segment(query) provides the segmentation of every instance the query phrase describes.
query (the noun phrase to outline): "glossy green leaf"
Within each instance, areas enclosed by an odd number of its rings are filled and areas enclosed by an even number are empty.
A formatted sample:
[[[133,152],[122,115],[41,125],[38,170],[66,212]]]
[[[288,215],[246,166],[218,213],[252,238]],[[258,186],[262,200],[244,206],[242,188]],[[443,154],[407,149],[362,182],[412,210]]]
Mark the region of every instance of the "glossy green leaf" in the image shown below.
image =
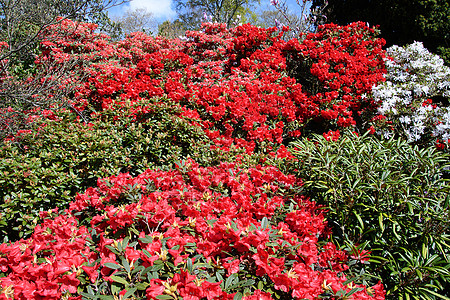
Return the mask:
[[[118,283],[125,284],[123,285],[127,286],[130,284],[123,278],[118,276],[112,275],[109,277],[114,281]]]

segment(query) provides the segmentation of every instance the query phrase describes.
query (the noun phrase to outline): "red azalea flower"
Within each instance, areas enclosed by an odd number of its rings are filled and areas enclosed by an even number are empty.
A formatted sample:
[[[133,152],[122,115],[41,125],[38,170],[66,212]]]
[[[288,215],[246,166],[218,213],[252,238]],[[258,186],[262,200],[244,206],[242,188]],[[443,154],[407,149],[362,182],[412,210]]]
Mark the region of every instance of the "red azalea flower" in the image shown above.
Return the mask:
[[[149,286],[146,290],[146,294],[149,299],[156,299],[157,296],[165,294],[164,293],[165,288],[163,285],[161,280],[159,279],[151,279],[150,282]]]
[[[257,291],[256,289],[252,296],[245,296],[244,295],[243,300],[271,300],[272,298],[270,293],[264,292],[258,289]]]
[[[209,300],[213,299],[222,295],[222,291],[220,287],[221,281],[220,282],[212,283],[207,281],[203,281],[201,285],[203,295]]]
[[[89,278],[92,283],[95,283],[99,275],[98,268],[99,268],[97,263],[93,266],[81,266],[82,269],[88,274]]]

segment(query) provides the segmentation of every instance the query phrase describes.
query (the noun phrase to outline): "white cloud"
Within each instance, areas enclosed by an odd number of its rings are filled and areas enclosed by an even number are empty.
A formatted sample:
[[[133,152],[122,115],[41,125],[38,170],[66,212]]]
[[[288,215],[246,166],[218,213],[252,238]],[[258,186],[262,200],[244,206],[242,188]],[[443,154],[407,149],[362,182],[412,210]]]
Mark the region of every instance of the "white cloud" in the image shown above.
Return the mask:
[[[166,19],[170,18],[175,17],[176,13],[172,8],[171,6],[172,4],[172,0],[132,0],[129,4],[129,8],[133,10],[133,9],[140,8],[145,8],[150,12],[154,14],[157,19],[162,18]]]

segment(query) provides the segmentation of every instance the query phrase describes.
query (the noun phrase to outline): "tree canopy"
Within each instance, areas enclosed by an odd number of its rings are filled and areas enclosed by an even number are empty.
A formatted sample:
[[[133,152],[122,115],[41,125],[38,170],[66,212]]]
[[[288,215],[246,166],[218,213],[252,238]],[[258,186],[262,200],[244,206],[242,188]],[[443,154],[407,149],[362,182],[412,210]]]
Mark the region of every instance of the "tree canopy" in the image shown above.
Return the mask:
[[[158,25],[158,35],[163,36],[169,38],[176,38],[185,34],[186,30],[186,26],[183,22],[178,19],[177,19],[173,21],[168,20]]]
[[[119,26],[122,34],[128,34],[139,31],[145,32],[150,34],[154,32],[157,26],[157,24],[153,13],[148,11],[146,8],[137,8],[133,10],[130,9],[125,12],[123,16],[113,19]]]
[[[415,41],[419,41],[423,42],[426,48],[440,55],[445,60],[447,64],[450,63],[450,0],[381,0],[377,1],[367,0],[329,0],[326,12],[327,22],[331,22],[343,25],[356,21],[361,21],[368,22],[372,25],[380,25],[382,36],[387,40],[387,46],[409,44]],[[313,0],[313,7],[323,5],[324,0]]]
[[[177,12],[180,20],[185,23],[188,29],[197,29],[200,27],[202,20],[228,24],[227,26],[231,25],[241,9],[245,7],[250,6],[255,3],[259,3],[259,0],[174,0]]]

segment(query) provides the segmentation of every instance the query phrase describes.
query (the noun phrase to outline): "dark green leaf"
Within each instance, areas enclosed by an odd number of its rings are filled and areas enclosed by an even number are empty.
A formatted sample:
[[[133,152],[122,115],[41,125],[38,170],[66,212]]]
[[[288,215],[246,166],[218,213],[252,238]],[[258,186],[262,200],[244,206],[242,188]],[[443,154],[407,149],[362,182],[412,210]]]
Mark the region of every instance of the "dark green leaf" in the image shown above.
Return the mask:
[[[126,293],[124,295],[122,299],[124,300],[131,296],[136,292],[137,288],[135,287],[128,289]]]
[[[117,270],[118,269],[122,268],[123,267],[119,265],[114,263],[104,263],[104,266],[108,267],[108,268]]]
[[[118,283],[125,284],[123,285],[127,286],[130,284],[123,278],[118,276],[112,275],[109,277],[114,281]]]

